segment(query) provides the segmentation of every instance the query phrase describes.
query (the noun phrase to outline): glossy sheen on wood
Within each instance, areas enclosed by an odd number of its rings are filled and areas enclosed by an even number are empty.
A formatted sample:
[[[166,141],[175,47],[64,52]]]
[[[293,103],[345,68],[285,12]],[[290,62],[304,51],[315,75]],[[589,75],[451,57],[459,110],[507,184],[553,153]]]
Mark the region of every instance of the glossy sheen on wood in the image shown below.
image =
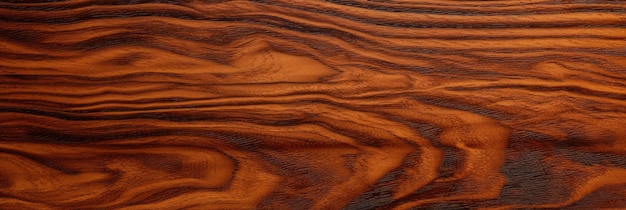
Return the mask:
[[[401,209],[480,209],[559,208],[563,209],[626,208],[626,2],[622,0],[504,0],[482,1],[435,0],[267,0],[245,1],[202,0],[11,0],[0,2],[0,209]]]

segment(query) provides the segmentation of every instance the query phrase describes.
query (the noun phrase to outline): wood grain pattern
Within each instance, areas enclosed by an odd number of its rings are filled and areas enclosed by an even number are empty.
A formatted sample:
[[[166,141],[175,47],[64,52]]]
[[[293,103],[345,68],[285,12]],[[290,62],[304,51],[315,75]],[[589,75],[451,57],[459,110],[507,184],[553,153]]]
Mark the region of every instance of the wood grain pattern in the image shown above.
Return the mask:
[[[267,0],[245,1],[203,0],[12,0],[0,2],[0,209],[421,209],[626,209],[626,2],[622,0],[388,0]]]

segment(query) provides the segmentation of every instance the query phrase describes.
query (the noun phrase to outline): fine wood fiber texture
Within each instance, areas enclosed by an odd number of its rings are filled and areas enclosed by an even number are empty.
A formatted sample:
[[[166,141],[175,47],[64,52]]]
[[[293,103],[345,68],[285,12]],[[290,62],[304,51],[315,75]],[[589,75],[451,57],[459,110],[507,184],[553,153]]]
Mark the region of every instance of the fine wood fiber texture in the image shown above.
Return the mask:
[[[212,0],[6,0],[0,2],[0,209],[380,209],[626,209],[626,0],[276,0],[234,1]]]

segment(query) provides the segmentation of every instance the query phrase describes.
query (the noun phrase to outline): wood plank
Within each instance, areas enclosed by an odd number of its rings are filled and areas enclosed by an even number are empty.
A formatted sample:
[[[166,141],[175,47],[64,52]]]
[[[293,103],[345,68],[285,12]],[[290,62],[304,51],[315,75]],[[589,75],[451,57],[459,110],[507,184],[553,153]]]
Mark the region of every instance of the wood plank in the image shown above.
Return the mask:
[[[622,0],[386,0],[266,0],[244,1],[193,0],[7,0],[0,3],[0,209],[424,209],[626,209],[626,2]]]

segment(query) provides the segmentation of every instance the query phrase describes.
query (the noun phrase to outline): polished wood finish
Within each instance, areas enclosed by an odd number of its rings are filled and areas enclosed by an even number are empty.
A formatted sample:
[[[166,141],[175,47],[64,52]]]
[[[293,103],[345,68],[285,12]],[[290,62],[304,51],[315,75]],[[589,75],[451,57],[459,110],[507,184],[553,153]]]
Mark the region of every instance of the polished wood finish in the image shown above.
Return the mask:
[[[428,0],[328,0],[267,0],[245,1],[198,0],[78,0],[22,1],[0,1],[0,209],[411,209],[626,208],[626,2],[619,0],[505,0],[483,1]]]

